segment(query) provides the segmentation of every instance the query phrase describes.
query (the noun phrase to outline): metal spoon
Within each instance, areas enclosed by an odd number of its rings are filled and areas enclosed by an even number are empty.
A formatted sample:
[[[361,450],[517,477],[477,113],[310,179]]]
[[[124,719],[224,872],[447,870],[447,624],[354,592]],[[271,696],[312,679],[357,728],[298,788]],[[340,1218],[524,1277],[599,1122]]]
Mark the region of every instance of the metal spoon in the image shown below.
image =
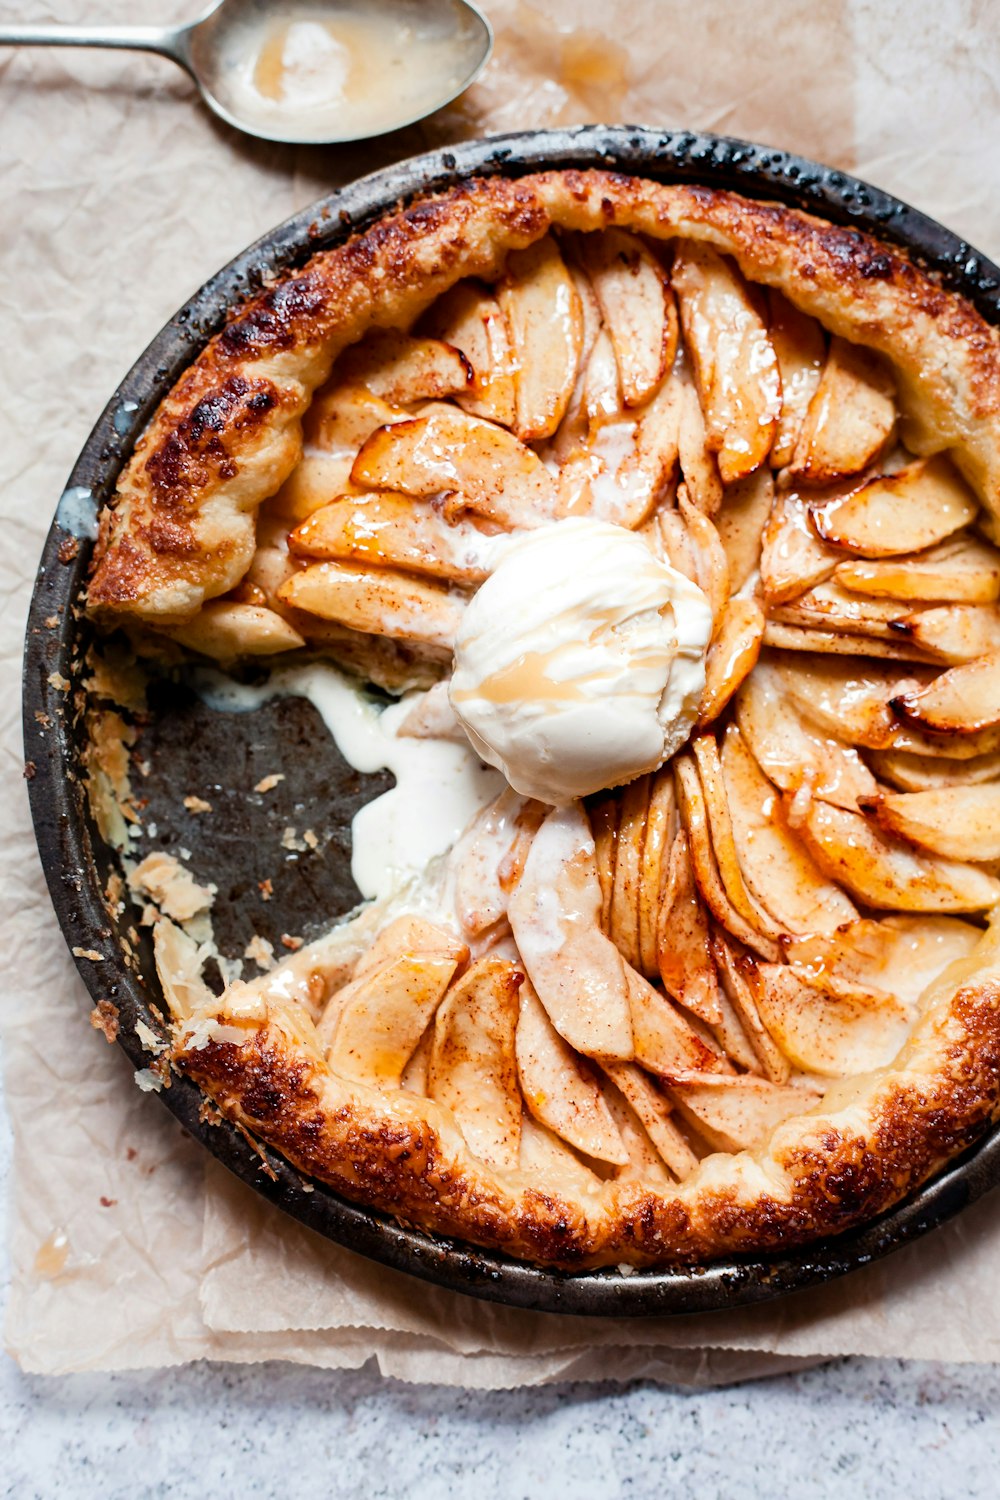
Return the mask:
[[[193,77],[209,107],[231,126],[263,139],[296,143],[336,143],[369,138],[416,122],[453,100],[479,76],[492,51],[494,33],[486,17],[468,0],[290,0],[287,11],[277,13],[271,0],[219,0],[199,20],[180,28],[23,26],[0,26],[0,45],[45,45],[126,48],[159,53],[183,67]]]

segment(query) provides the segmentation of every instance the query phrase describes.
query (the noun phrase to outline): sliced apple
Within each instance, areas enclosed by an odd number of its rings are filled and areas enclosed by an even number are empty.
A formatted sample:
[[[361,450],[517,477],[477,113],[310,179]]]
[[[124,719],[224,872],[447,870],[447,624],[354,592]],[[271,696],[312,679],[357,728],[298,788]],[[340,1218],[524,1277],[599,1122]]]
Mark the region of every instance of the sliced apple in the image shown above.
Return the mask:
[[[636,1061],[649,1071],[662,1076],[672,1076],[691,1068],[711,1071],[718,1067],[728,1068],[728,1064],[699,1037],[669,999],[662,995],[633,969],[626,967],[632,1018]]]
[[[831,580],[812,587],[790,603],[774,606],[770,618],[776,622],[812,629],[828,630],[840,633],[862,635],[876,639],[893,641],[895,622],[904,615],[904,608],[895,600],[869,598],[844,589]]]
[[[715,525],[728,560],[731,592],[736,595],[760,567],[764,530],[769,520],[774,502],[774,481],[769,469],[762,467],[726,489],[721,509],[715,519]]]
[[[952,964],[969,958],[983,935],[977,926],[954,917],[922,915],[891,915],[878,920],[862,919],[832,935],[788,940],[785,956],[798,971],[822,984],[858,989],[881,998],[895,997],[912,1012],[926,989]]]
[[[465,602],[442,585],[385,568],[368,568],[335,562],[315,563],[292,575],[278,588],[279,601],[294,609],[362,631],[447,650],[452,648]]]
[[[811,486],[830,484],[847,476],[861,473],[888,444],[896,425],[895,384],[878,357],[868,350],[835,336],[831,342],[821,379],[809,405],[788,470],[791,477]]]
[[[753,929],[777,940],[785,930],[757,898],[747,883],[739,856],[718,747],[713,734],[699,734],[692,742],[692,750],[702,787],[714,855],[725,890],[731,902]]]
[[[535,834],[520,880],[508,903],[508,915],[515,941],[531,982],[557,1031],[579,1052],[602,1059],[630,1060],[634,1054],[630,1005],[622,955],[599,927],[601,898],[592,833],[579,803],[551,811]]]
[[[454,957],[456,966],[465,963],[469,956],[468,946],[453,933],[415,914],[407,913],[392,921],[378,933],[371,945],[359,958],[354,968],[352,979],[360,978],[402,954],[417,956],[424,953]]]
[[[422,320],[427,331],[460,350],[473,368],[472,387],[456,392],[456,398],[464,410],[512,429],[516,418],[516,408],[513,359],[506,322],[498,302],[482,283],[467,280],[459,283],[438,299]]]
[[[527,981],[520,991],[520,1010],[516,1034],[516,1055],[519,1081],[525,1104],[534,1116],[562,1139],[595,1160],[625,1166],[629,1157],[597,1080],[586,1062],[559,1036],[530,985]]]
[[[918,460],[892,474],[871,479],[847,497],[813,505],[812,520],[821,537],[833,545],[868,558],[893,557],[920,551],[939,543],[973,521],[979,508],[974,495],[944,455]]]
[[[641,864],[650,791],[650,777],[645,775],[627,785],[621,795],[621,812],[617,838],[614,883],[611,903],[609,935],[627,963],[636,966],[639,962],[639,907]]]
[[[686,486],[682,484],[678,489],[677,500],[678,511],[690,535],[697,572],[696,580],[709,601],[713,619],[717,621],[723,612],[730,593],[730,581],[728,560],[716,527],[690,500]]]
[[[932,680],[933,673],[915,666],[904,675],[897,669],[872,662],[858,662],[811,655],[793,661],[788,658],[768,658],[782,691],[787,694],[804,717],[830,735],[866,748],[883,749],[891,747],[897,738],[897,724],[888,702]]]
[[[888,996],[869,994],[862,990],[839,987],[829,981],[820,982],[787,965],[761,965],[762,986],[759,1001],[762,1017],[784,1052],[799,1069],[826,1077],[846,1077],[888,1066],[906,1041],[911,1023],[905,1006]]]
[[[184,647],[220,661],[231,661],[240,657],[266,657],[305,646],[304,637],[278,614],[266,606],[219,599],[205,603],[193,620],[184,625],[170,627],[165,633]]]
[[[582,1195],[600,1191],[601,1179],[582,1162],[575,1152],[554,1133],[527,1112],[522,1116],[519,1152],[519,1170],[540,1190],[558,1196],[570,1191]]]
[[[381,427],[407,418],[411,415],[404,409],[392,405],[379,396],[361,386],[340,380],[336,376],[315,394],[303,420],[303,435],[307,456],[353,458],[366,440]]]
[[[602,426],[621,420],[623,402],[621,398],[619,372],[613,343],[607,329],[602,327],[597,335],[587,364],[582,395],[582,410],[587,420],[589,437]]]
[[[973,605],[954,604],[927,608],[896,620],[893,627],[907,643],[941,660],[955,664],[969,662],[979,657],[1000,652],[1000,604]]]
[[[690,754],[676,757],[674,764],[678,805],[687,834],[693,870],[698,888],[712,914],[724,928],[766,958],[776,960],[780,953],[777,943],[756,925],[758,913],[752,923],[734,903],[720,873],[710,829],[705,797],[696,764]],[[775,924],[768,919],[766,926],[775,931]],[[727,847],[727,854],[732,855],[731,839]]]
[[[770,288],[767,293],[769,316],[769,335],[777,358],[781,381],[781,413],[770,457],[772,468],[782,468],[791,461],[810,403],[818,388],[826,358],[826,342],[822,328],[814,319],[800,312],[778,291]]]
[[[879,639],[871,635],[851,634],[838,629],[825,629],[794,625],[772,620],[765,627],[763,642],[765,646],[786,651],[809,653],[817,655],[863,657],[891,661],[929,663],[935,659],[930,652],[910,644],[905,638]]]
[[[790,828],[779,795],[744,744],[738,727],[732,723],[726,731],[720,763],[741,866],[751,892],[785,932],[829,932],[858,917],[857,910],[841,889],[823,876]]]
[[[717,453],[720,475],[725,485],[752,473],[765,459],[771,447],[781,409],[781,383],[775,353],[753,299],[735,265],[705,243],[681,240],[677,247],[671,279],[679,300],[681,320],[705,417],[710,447]]]
[[[918,690],[900,695],[892,700],[893,710],[921,728],[938,733],[965,734],[1000,725],[1000,650],[943,673],[928,685]]]
[[[522,1104],[517,1079],[515,1034],[518,1018],[518,990],[523,976],[515,964],[489,956],[480,959],[451,987],[437,1010],[427,1080],[428,1096],[452,1110],[472,1151],[488,1164],[501,1170],[513,1170],[518,1164]]]
[[[981,785],[1000,778],[1000,751],[973,757],[967,760],[957,761],[943,757],[934,757],[903,751],[890,750],[869,753],[871,768],[881,780],[905,791],[917,792],[952,786],[972,786]]]
[[[672,774],[664,768],[651,779],[638,881],[638,925],[639,969],[649,979],[658,975],[658,949],[657,938],[660,898],[664,883],[664,861],[668,859],[675,831],[675,804]]]
[[[812,523],[809,507],[801,496],[794,492],[787,492],[776,497],[762,534],[760,568],[762,588],[769,605],[778,605],[796,598],[810,588],[830,577],[840,561],[840,555],[818,537]]]
[[[458,963],[454,950],[439,953],[425,952],[388,958],[353,981],[333,998],[320,1026],[320,1036],[333,1035],[327,1056],[329,1068],[341,1077],[383,1088],[399,1088],[402,1074],[448,987]]]
[[[810,729],[793,704],[782,691],[780,680],[770,663],[760,663],[741,688],[736,703],[736,721],[747,746],[768,778],[783,791],[794,793],[805,787],[811,796],[856,811],[858,797],[874,795],[878,785],[858,753],[840,740]]]
[[[716,515],[722,503],[724,492],[717,458],[709,446],[709,438],[697,389],[684,359],[679,355],[669,382],[676,392],[678,411],[678,451],[680,468],[693,503],[705,514],[711,517]]]
[[[663,269],[652,252],[639,237],[613,227],[581,236],[576,242],[612,341],[620,375],[621,390],[626,407],[639,407],[655,393],[673,362],[677,344],[677,318],[673,295]]]
[[[758,1148],[766,1143],[777,1127],[787,1119],[807,1112],[820,1102],[820,1091],[801,1085],[778,1084],[753,1076],[706,1075],[673,1084],[668,1091],[682,1113],[705,1140],[718,1151],[737,1152]]]
[[[848,590],[872,596],[917,602],[947,601],[972,604],[993,602],[1000,598],[1000,552],[968,535],[949,539],[914,556],[888,559],[853,559],[839,564],[834,575],[835,581]]]
[[[751,674],[758,660],[766,625],[765,613],[754,599],[738,597],[729,600],[722,613],[706,660],[706,682],[699,707],[698,728],[704,728],[718,718],[741,685]]]
[[[860,900],[883,909],[922,912],[972,912],[988,909],[1000,901],[1000,880],[957,861],[917,853],[910,845],[888,833],[882,832],[860,813],[854,813],[816,801],[810,805],[799,828],[819,866]]]
[[[556,516],[557,494],[555,483],[539,457],[504,428],[457,410],[442,410],[427,416],[379,428],[363,444],[351,470],[354,482],[378,490],[388,489],[424,498],[447,492],[456,511],[467,508],[505,527],[531,527]]]
[[[720,1019],[719,991],[715,966],[711,954],[708,916],[698,894],[685,829],[679,828],[670,850],[661,892],[657,933],[657,960],[660,977],[668,993],[709,1026],[717,1025]]]
[[[265,503],[261,514],[282,518],[288,523],[300,523],[322,507],[339,497],[366,493],[351,483],[350,475],[355,455],[353,450],[338,457],[318,456],[306,456],[301,460],[279,491]]]
[[[495,540],[477,528],[472,521],[459,519],[449,524],[433,506],[390,492],[367,492],[362,498],[340,497],[321,507],[288,536],[289,550],[298,557],[385,565],[467,585],[479,584],[489,575]]]
[[[880,826],[920,847],[956,860],[979,862],[1000,860],[1000,785],[992,784],[898,793],[882,792],[865,804],[863,810],[873,815]]]
[[[525,442],[551,436],[557,430],[574,391],[583,344],[583,321],[580,298],[554,239],[547,235],[524,249],[509,254],[504,275],[497,287],[497,297],[507,325],[514,354],[515,434]]]
[[[762,1075],[773,1083],[786,1083],[790,1075],[789,1063],[769,1031],[760,1011],[760,998],[763,986],[758,960],[753,955],[738,951],[725,932],[713,933],[712,945],[723,990],[734,1008],[751,1047],[756,1055]]]
[[[473,382],[473,367],[460,349],[439,339],[413,336],[394,329],[373,329],[357,344],[350,347],[338,360],[337,375],[348,383],[361,385],[394,406],[404,406],[425,400],[440,399],[468,391]]]
[[[676,1182],[635,1111],[610,1078],[605,1078],[605,1090],[608,1104],[628,1154],[628,1164],[615,1170],[614,1181],[636,1182],[645,1187],[667,1189]]]
[[[671,1105],[657,1087],[639,1067],[629,1063],[605,1064],[607,1073],[638,1117],[663,1160],[675,1177],[682,1180],[698,1166],[698,1160],[682,1132],[671,1117]]]
[[[621,804],[620,798],[615,795],[610,795],[589,806],[589,817],[595,844],[595,860],[601,894],[601,903],[599,923],[603,931],[608,932],[610,927],[612,898],[614,889],[617,841]]]

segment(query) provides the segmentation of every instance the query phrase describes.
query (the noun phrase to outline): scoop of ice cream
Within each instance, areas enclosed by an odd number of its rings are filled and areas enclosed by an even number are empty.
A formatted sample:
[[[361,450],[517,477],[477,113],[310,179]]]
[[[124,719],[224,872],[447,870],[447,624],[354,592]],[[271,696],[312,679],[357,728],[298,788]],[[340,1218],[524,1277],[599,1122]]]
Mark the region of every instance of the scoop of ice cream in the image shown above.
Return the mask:
[[[704,593],[683,575],[657,559],[639,536],[620,527],[588,519],[568,519],[523,535],[506,546],[494,571],[469,603],[457,638],[450,694],[455,713],[481,759],[501,770],[516,791],[554,805],[627,782],[659,766],[683,744],[694,723],[705,682],[705,657],[712,627],[711,609]]]

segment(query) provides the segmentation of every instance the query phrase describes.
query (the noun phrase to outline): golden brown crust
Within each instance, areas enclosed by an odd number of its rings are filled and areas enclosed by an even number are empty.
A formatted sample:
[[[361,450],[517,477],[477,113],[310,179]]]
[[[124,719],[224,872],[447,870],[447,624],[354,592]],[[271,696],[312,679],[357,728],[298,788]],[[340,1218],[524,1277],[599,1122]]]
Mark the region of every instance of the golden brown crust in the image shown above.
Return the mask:
[[[788,1248],[855,1227],[889,1208],[980,1135],[997,1113],[1000,1096],[1000,960],[987,936],[978,971],[937,992],[904,1050],[889,1069],[836,1085],[817,1109],[784,1122],[760,1151],[709,1156],[684,1183],[664,1191],[633,1182],[598,1183],[585,1198],[532,1174],[492,1171],[467,1148],[449,1111],[406,1092],[379,1093],[333,1076],[302,1037],[301,1022],[273,1010],[268,1020],[249,1026],[245,1044],[210,1040],[195,1049],[180,1047],[174,1060],[235,1120],[275,1146],[293,1163],[351,1199],[382,1209],[435,1233],[451,1235],[546,1266],[580,1269],[626,1261],[637,1265],[696,1262],[725,1254]]]
[[[338,353],[372,326],[407,325],[434,298],[464,276],[495,277],[510,250],[532,243],[554,225],[588,231],[623,224],[658,238],[702,238],[735,257],[748,279],[776,287],[834,332],[881,352],[895,368],[910,446],[921,453],[948,449],[993,516],[1000,517],[1000,344],[997,334],[963,298],[943,290],[900,252],[859,231],[837,227],[799,211],[714,189],[659,183],[596,171],[571,171],[463,182],[437,197],[421,199],[291,274],[245,304],[193,364],[158,410],[121,479],[113,511],[105,515],[88,605],[98,615],[157,623],[189,619],[204,601],[235,586],[251,564],[255,510],[286,479],[301,452],[301,420],[314,390],[327,376]]]

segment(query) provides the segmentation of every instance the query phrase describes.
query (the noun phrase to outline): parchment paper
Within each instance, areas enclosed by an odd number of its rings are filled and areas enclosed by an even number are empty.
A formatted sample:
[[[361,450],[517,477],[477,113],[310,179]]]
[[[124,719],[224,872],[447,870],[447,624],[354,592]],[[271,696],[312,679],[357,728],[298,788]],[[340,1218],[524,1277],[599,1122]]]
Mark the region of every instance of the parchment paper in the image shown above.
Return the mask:
[[[165,61],[124,54],[23,52],[0,60],[4,360],[0,364],[0,571],[0,745],[12,784],[21,776],[18,676],[24,615],[44,532],[74,457],[106,398],[136,354],[200,281],[271,224],[348,178],[439,141],[505,129],[600,120],[715,129],[787,147],[858,172],[944,220],[988,254],[1000,256],[1000,33],[974,0],[776,1],[753,8],[734,0],[536,0],[493,0],[498,52],[480,85],[433,122],[363,149],[284,149],[241,140],[197,106],[191,84]],[[618,1322],[560,1318],[501,1309],[427,1287],[332,1246],[278,1213],[216,1166],[132,1080],[128,1061],[88,1026],[89,1002],[65,949],[45,893],[20,784],[5,797],[0,909],[7,969],[1,995],[7,1100],[14,1138],[7,1346],[26,1369],[43,1372],[167,1365],[205,1356],[240,1361],[283,1358],[329,1367],[358,1366],[371,1356],[398,1378],[493,1388],[563,1379],[649,1377],[698,1384],[745,1378],[834,1354],[903,1355],[977,1361],[1000,1359],[1000,1198],[988,1198],[936,1235],[846,1280],[763,1307],[688,1319]],[[188,17],[198,6],[105,3],[106,19],[151,23]],[[66,24],[95,17],[85,0],[34,8]],[[4,0],[0,19],[20,19],[19,8]]]

